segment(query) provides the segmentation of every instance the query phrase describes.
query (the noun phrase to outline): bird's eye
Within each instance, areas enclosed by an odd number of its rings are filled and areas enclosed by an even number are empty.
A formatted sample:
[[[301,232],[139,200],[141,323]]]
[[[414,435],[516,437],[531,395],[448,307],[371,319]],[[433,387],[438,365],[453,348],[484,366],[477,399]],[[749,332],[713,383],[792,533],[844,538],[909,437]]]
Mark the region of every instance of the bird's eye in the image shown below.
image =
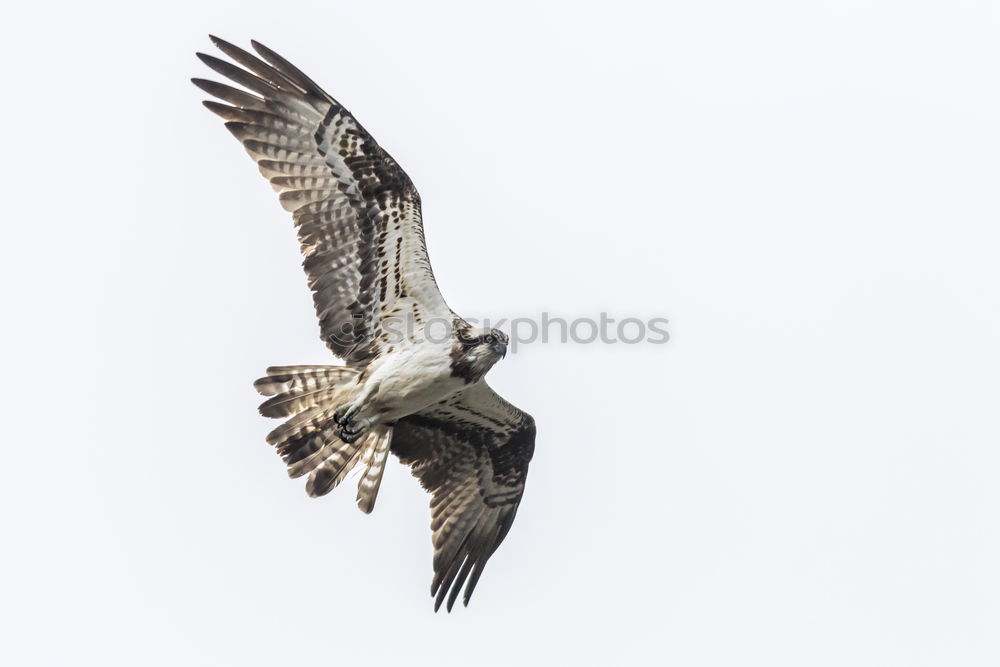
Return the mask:
[[[487,335],[485,338],[485,342],[490,345],[495,344],[496,340],[495,336],[491,334],[492,335]]]

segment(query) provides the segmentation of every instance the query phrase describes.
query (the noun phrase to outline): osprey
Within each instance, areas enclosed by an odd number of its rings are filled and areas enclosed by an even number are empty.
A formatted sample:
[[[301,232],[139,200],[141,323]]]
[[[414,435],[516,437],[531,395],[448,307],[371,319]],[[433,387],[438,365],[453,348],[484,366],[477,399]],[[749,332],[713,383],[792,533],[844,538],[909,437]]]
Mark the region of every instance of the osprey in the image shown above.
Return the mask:
[[[212,36],[214,44],[243,68],[209,55],[197,54],[204,63],[245,90],[200,78],[191,81],[224,103],[205,101],[205,106],[223,118],[278,194],[282,206],[293,215],[323,340],[344,365],[271,367],[254,387],[268,398],[259,408],[263,416],[288,419],[266,437],[286,462],[291,478],[307,477],[306,490],[311,497],[329,494],[352,469],[360,469],[357,504],[366,514],[373,510],[388,452],[394,452],[431,494],[435,611],[446,598],[449,612],[463,587],[466,606],[488,560],[509,531],[521,499],[535,438],[534,419],[496,394],[484,381],[485,373],[506,354],[508,336],[496,329],[476,329],[448,308],[434,279],[425,246],[419,194],[404,171],[343,106],[285,59],[259,43],[251,42],[257,56]],[[447,328],[448,336],[430,335],[433,322]]]

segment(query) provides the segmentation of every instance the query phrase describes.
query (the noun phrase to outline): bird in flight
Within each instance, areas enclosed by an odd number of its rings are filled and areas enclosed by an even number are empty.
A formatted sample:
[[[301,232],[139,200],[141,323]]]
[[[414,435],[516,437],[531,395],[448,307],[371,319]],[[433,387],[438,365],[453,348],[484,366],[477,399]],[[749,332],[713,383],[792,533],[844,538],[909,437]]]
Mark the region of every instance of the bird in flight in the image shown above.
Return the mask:
[[[434,551],[432,591],[436,610],[445,602],[450,612],[463,586],[466,606],[487,562],[509,531],[521,499],[535,438],[534,418],[494,393],[483,377],[506,353],[508,338],[501,330],[475,328],[447,307],[433,276],[424,240],[420,196],[407,174],[340,103],[277,53],[253,40],[255,55],[213,36],[212,42],[236,64],[199,52],[198,57],[210,68],[242,88],[197,78],[192,83],[222,102],[204,101],[204,105],[223,119],[279,195],[282,206],[292,214],[323,340],[344,365],[271,367],[254,387],[268,399],[259,407],[263,416],[287,419],[266,437],[287,464],[290,477],[307,477],[306,490],[313,497],[329,494],[353,469],[359,469],[357,504],[365,514],[373,509],[389,451],[396,455],[430,492]],[[429,335],[434,322],[448,335]]]

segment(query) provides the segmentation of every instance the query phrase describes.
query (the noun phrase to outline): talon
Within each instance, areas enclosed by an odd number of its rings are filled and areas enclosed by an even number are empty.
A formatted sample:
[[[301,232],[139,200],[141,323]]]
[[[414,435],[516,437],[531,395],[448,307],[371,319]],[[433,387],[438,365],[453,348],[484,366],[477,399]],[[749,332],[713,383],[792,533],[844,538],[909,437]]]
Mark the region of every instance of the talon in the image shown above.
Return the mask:
[[[349,426],[343,426],[339,431],[338,435],[343,442],[350,444],[356,441],[363,432],[360,430],[349,430]]]
[[[343,428],[348,425],[356,412],[356,410],[352,410],[350,404],[344,404],[336,409],[333,415],[334,423]]]
[[[373,423],[373,419],[365,419],[358,422],[350,421],[342,425],[338,433],[338,435],[343,442],[350,444],[357,440]]]

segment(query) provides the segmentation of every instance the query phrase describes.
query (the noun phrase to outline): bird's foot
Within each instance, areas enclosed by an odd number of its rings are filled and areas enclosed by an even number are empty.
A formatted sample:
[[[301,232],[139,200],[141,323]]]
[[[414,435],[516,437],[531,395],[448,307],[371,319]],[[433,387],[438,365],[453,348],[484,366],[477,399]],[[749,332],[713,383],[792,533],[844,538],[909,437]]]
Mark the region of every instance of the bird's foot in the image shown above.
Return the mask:
[[[358,408],[351,404],[345,403],[336,409],[333,415],[333,419],[336,425],[342,428],[349,424],[358,411]]]
[[[353,443],[365,433],[374,423],[374,419],[370,418],[356,420],[358,421],[351,420],[342,424],[338,434],[342,441],[348,443]]]

